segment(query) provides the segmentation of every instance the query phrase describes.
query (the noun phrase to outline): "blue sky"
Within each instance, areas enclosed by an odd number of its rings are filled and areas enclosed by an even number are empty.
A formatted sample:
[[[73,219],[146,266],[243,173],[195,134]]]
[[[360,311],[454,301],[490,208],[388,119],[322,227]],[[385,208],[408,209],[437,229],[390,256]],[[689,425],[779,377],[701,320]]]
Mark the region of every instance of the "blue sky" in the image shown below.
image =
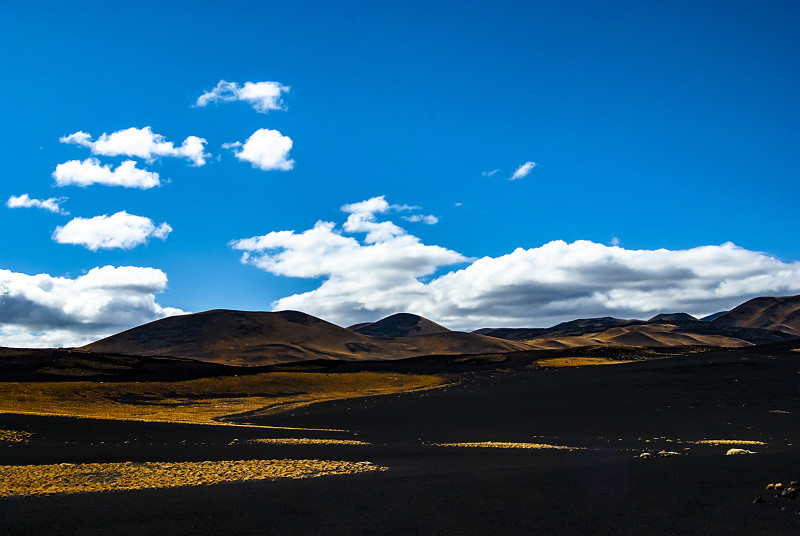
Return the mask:
[[[55,3],[0,1],[2,142],[0,229],[0,345],[75,345],[167,314],[222,308],[257,310],[296,307],[343,325],[409,309],[460,330],[489,326],[541,326],[576,317],[611,315],[642,318],[668,309],[706,315],[757,295],[800,294],[800,244],[797,237],[800,45],[800,6],[794,2],[406,2],[392,6],[363,2],[222,3],[147,2],[118,6],[105,2]],[[109,174],[129,159],[140,173],[159,174],[155,188],[57,183],[56,167],[72,161],[82,165],[70,180],[106,166]],[[86,147],[103,135],[145,127],[174,151],[145,156]],[[291,139],[291,147],[261,169],[242,156],[247,140],[260,130],[273,132],[250,147],[254,151]],[[285,86],[266,113],[242,92],[247,82]],[[178,149],[189,136],[205,140],[194,160]],[[233,85],[217,99],[196,105],[223,80]],[[84,145],[58,141],[78,132],[88,133]],[[327,232],[307,233],[319,221],[332,224]],[[529,161],[527,176],[508,180]],[[65,198],[57,207],[32,202]],[[125,212],[114,221],[90,220]]]

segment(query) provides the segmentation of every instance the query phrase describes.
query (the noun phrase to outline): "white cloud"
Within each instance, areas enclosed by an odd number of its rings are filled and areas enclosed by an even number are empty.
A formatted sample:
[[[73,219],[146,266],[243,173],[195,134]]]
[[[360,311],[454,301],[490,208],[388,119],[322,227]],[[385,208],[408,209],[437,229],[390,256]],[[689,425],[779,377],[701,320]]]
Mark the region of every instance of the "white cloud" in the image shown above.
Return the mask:
[[[195,136],[188,136],[180,147],[175,147],[173,142],[168,142],[163,135],[153,133],[151,127],[147,126],[141,129],[133,127],[115,132],[111,134],[103,133],[96,141],[92,141],[90,134],[81,131],[59,138],[60,143],[73,144],[89,148],[93,154],[104,156],[118,156],[122,155],[141,158],[149,162],[160,156],[186,158],[196,166],[204,165],[208,156],[204,151],[206,139]]]
[[[303,232],[283,231],[231,242],[232,248],[244,251],[241,262],[253,265],[276,275],[310,278],[327,278],[318,289],[309,293],[284,298],[274,305],[279,309],[297,309],[344,322],[350,318],[373,318],[376,311],[388,308],[393,310],[403,304],[412,304],[425,298],[425,285],[419,282],[418,278],[431,275],[440,267],[468,261],[463,255],[443,247],[426,245],[390,222],[377,222],[373,215],[391,210],[391,206],[381,197],[342,207],[343,211],[351,213],[343,230],[349,233],[368,233],[363,242],[341,233],[332,222],[318,222],[313,228]]]
[[[155,295],[166,289],[167,276],[159,269],[128,266],[118,267],[106,266],[93,268],[86,274],[76,278],[56,277],[47,274],[29,275],[0,269],[0,346],[15,347],[38,347],[79,346],[134,326],[171,315],[184,313],[180,309],[164,307],[155,302]]]
[[[390,221],[378,221],[377,215],[389,213],[392,207],[381,197],[341,207],[349,215],[342,231],[349,233],[368,233],[362,241],[342,234],[332,222],[318,222],[314,228],[303,232],[279,231],[230,243],[233,248],[244,251],[241,261],[276,275],[323,279],[315,290],[278,299],[273,305],[274,309],[298,309],[343,325],[372,320],[400,311],[417,313],[456,329],[473,329],[481,327],[541,327],[580,317],[611,316],[627,318],[646,318],[663,311],[685,311],[696,316],[727,309],[758,295],[783,295],[800,293],[800,262],[786,263],[763,253],[746,250],[730,243],[679,250],[632,250],[585,241],[553,241],[536,248],[518,249],[504,256],[479,258],[464,268],[428,279],[443,267],[468,261],[462,254],[439,246],[427,245]]]
[[[220,80],[214,89],[204,93],[197,100],[194,106],[203,107],[213,102],[228,102],[239,101],[248,102],[257,112],[266,113],[273,110],[285,110],[281,97],[283,93],[289,93],[290,87],[273,81],[256,82],[245,82],[242,87],[237,83]]]
[[[63,210],[60,206],[60,204],[66,201],[67,197],[54,198],[50,198],[43,200],[32,198],[30,198],[28,194],[23,194],[19,196],[10,196],[6,203],[7,207],[12,208],[40,208],[61,215],[67,215],[70,213]]]
[[[109,216],[103,215],[91,218],[75,218],[63,226],[58,226],[53,235],[53,240],[62,244],[71,244],[83,246],[92,251],[100,249],[130,249],[146,242],[148,238],[153,237],[164,240],[173,229],[165,222],[157,226],[148,218],[129,214],[122,211]]]
[[[500,169],[493,169],[495,170],[488,171],[484,171],[480,174],[484,177],[490,177],[496,174],[499,170]]]
[[[251,135],[243,145],[239,142],[224,144],[223,148],[234,149],[235,155],[239,160],[250,162],[253,166],[265,171],[274,170],[288,171],[294,167],[294,160],[287,158],[294,142],[287,136],[283,136],[278,130],[260,129]],[[242,150],[236,151],[239,147]]]
[[[437,217],[433,215],[425,215],[415,214],[417,215],[405,216],[404,215],[403,219],[410,222],[421,222],[430,225],[436,224],[439,221]]]
[[[612,246],[619,246],[621,242],[619,238],[615,236],[613,236],[610,242]]]
[[[528,161],[517,168],[510,178],[509,180],[515,180],[523,178],[527,176],[537,164],[531,161]]]
[[[102,165],[97,158],[89,158],[83,161],[73,160],[57,165],[52,175],[58,186],[75,185],[85,187],[94,184],[100,184],[110,186],[121,186],[131,188],[148,189],[160,185],[159,173],[136,168],[136,161],[128,160],[123,162],[112,171],[110,165]]]

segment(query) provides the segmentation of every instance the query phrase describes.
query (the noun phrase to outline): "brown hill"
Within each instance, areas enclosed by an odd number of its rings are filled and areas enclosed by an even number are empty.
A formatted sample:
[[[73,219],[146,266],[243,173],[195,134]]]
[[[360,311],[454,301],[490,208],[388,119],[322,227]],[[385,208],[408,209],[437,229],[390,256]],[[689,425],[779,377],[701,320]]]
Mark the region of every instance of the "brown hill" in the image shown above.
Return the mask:
[[[709,323],[721,327],[757,328],[778,331],[792,335],[800,336],[800,295],[784,297],[761,297],[750,300],[744,303],[713,320]]]
[[[597,332],[571,336],[548,336],[524,341],[535,348],[548,349],[596,345],[661,347],[698,345],[707,346],[737,347],[748,346],[752,343],[734,336],[729,336],[712,333],[698,333],[687,330],[678,324],[668,323],[650,323],[616,327]]]
[[[693,316],[686,313],[661,313],[649,319],[648,322],[679,322],[694,321],[699,320]]]
[[[472,332],[475,333],[505,339],[522,341],[547,337],[555,337],[579,335],[609,328],[633,324],[643,322],[639,320],[632,320],[609,317],[602,317],[598,318],[584,318],[560,323],[549,328],[482,328]]]
[[[457,332],[446,332],[391,339],[372,337],[351,331],[307,314],[294,311],[270,312],[250,312],[223,310],[215,310],[207,312],[169,317],[143,325],[86,345],[81,349],[93,352],[118,353],[145,356],[159,356],[180,357],[224,364],[253,366],[321,359],[350,360],[374,360],[397,359],[426,355],[449,355],[505,352],[530,349],[526,344],[472,334]]]
[[[373,323],[361,324],[347,328],[359,333],[375,337],[382,337],[387,338],[416,336],[437,333],[445,333],[450,332],[450,330],[432,321],[418,315],[406,313],[397,313]]]

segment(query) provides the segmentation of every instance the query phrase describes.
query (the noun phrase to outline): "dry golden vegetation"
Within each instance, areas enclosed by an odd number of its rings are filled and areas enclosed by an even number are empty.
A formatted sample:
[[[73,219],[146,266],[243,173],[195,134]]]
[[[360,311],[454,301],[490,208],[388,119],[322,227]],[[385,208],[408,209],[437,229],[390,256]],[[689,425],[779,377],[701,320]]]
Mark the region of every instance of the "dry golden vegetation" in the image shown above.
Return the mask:
[[[281,445],[348,445],[367,446],[371,443],[354,440],[315,439],[309,438],[260,438],[256,439],[251,439],[246,442],[251,443],[277,444]]]
[[[688,441],[688,443],[704,445],[711,445],[715,446],[728,445],[765,445],[767,444],[761,441],[751,440],[720,439],[705,439],[707,440],[692,441]]]
[[[0,442],[16,443],[27,442],[28,438],[32,436],[30,432],[2,429],[0,429]]]
[[[498,442],[488,441],[486,442],[473,442],[451,443],[441,443],[433,444],[433,446],[448,447],[483,448],[516,449],[544,449],[567,450],[584,450],[584,447],[574,447],[537,443],[505,442]]]
[[[578,366],[601,365],[606,365],[626,363],[630,363],[632,361],[610,359],[599,357],[560,357],[556,358],[544,359],[536,361],[534,366],[538,365],[538,367],[571,367]]]
[[[23,414],[67,416],[138,421],[209,424],[219,424],[223,418],[238,414],[256,412],[260,415],[282,412],[318,402],[358,397],[381,395],[435,388],[445,384],[446,379],[440,376],[374,372],[342,373],[271,372],[253,375],[217,377],[174,382],[0,382],[0,412]]]
[[[64,464],[15,466],[0,466],[0,497],[107,491],[206,485],[228,482],[285,478],[307,478],[338,474],[351,474],[386,469],[367,462],[358,462],[319,460],[238,460],[232,461],[116,463]]]

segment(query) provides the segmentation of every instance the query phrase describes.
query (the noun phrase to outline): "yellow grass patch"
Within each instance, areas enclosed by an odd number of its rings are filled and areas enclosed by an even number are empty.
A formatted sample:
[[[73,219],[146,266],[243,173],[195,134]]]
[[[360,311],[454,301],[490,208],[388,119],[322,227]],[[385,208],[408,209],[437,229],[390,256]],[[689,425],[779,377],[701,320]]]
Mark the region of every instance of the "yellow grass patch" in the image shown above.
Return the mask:
[[[315,439],[309,438],[260,438],[258,439],[251,439],[246,442],[251,443],[277,444],[282,445],[353,445],[366,446],[371,443],[354,440]]]
[[[32,434],[28,432],[12,430],[0,429],[0,442],[13,442],[11,443],[27,442],[28,438],[32,436]]]
[[[434,446],[447,447],[485,448],[514,449],[545,449],[568,450],[584,450],[584,447],[574,447],[554,445],[539,443],[502,442],[497,442],[490,441],[486,442],[474,442],[452,443],[440,443],[434,444]]]
[[[594,357],[562,357],[539,360],[535,362],[541,367],[570,367],[579,366],[602,365],[606,365],[626,363],[630,363],[632,361],[616,360]]]
[[[446,379],[440,376],[369,372],[338,374],[291,372],[272,372],[253,375],[218,377],[175,382],[0,382],[0,412],[23,414],[67,416],[104,419],[206,424],[221,424],[218,419],[236,414],[258,411],[259,415],[273,414],[324,401],[407,392],[435,388],[446,384]]]
[[[791,414],[791,412],[789,411],[781,410],[775,409],[777,410],[772,410],[768,411],[771,413],[780,414]]]
[[[766,443],[760,441],[754,440],[743,440],[721,439],[709,439],[705,440],[693,441],[688,441],[688,443],[696,444],[709,445],[719,446],[724,445],[766,445]]]
[[[367,462],[358,462],[319,460],[240,460],[232,461],[115,463],[63,464],[15,466],[0,466],[0,497],[123,490],[207,485],[228,482],[285,478],[307,478],[338,474],[352,474],[386,469]]]

